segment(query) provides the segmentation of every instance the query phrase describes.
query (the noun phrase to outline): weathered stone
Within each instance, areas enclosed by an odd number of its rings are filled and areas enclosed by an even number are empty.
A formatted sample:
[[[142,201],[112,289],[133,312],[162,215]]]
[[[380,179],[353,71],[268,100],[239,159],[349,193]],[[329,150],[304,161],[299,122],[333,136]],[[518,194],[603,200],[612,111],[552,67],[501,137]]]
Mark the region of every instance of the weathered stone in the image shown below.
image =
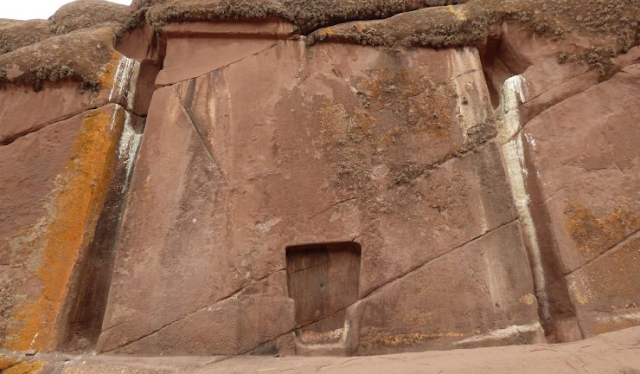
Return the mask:
[[[64,5],[50,18],[52,30],[57,34],[65,34],[76,30],[111,24],[118,25],[126,22],[130,15],[130,7],[124,5],[102,0],[78,0]]]
[[[199,22],[188,24],[170,24],[163,28],[163,35],[167,38],[166,57],[163,62],[163,69],[158,73],[156,85],[160,86],[175,83],[197,77],[231,64],[275,46],[293,33],[293,25],[279,21],[271,22],[256,22],[210,23]]]
[[[470,50],[441,52],[422,50],[404,53],[401,58],[372,48],[326,44],[307,51],[301,42],[283,41],[273,47],[220,68],[201,77],[156,91],[128,205],[100,349],[106,352],[124,346],[136,353],[153,353],[158,347],[141,338],[286,267],[284,249],[290,245],[357,240],[362,246],[362,270],[358,295],[364,296],[381,285],[515,218],[515,212],[508,199],[508,187],[496,148],[488,144],[479,154],[470,153],[459,160],[454,159],[481,146],[493,133],[487,117],[488,94],[463,78],[476,55]],[[458,91],[486,108],[457,112]],[[202,292],[199,284],[217,285]],[[213,263],[201,259],[216,258]]]
[[[550,226],[560,249],[562,265],[566,272],[572,271],[617,244],[631,233],[640,229],[640,205],[636,202],[637,188],[640,184],[640,152],[635,144],[640,137],[640,129],[636,125],[640,119],[640,112],[636,109],[635,98],[640,94],[638,69],[632,66],[608,80],[560,103],[537,116],[527,124],[524,132],[532,163],[532,170],[539,178],[543,201],[549,212]]]
[[[52,123],[72,117],[92,108],[100,107],[109,103],[117,103],[129,109],[133,107],[139,64],[115,51],[110,61],[99,68],[104,69],[101,73],[101,85],[102,89],[98,92],[90,91],[81,91],[77,89],[77,84],[71,82],[45,83],[40,91],[34,92],[29,86],[19,85],[11,85],[0,90],[0,101],[13,104],[0,106],[0,144],[7,144],[24,135],[38,130]]]
[[[618,245],[613,249],[585,265],[568,276],[569,285],[577,310],[580,325],[586,336],[590,336],[637,325],[640,320],[640,267],[640,237],[636,235]]]
[[[532,277],[530,271],[521,265],[527,263],[526,252],[521,240],[517,222],[512,222],[489,233],[422,266],[376,291],[362,301],[364,305],[360,322],[360,344],[359,353],[368,355],[398,351],[451,348],[462,347],[544,342],[544,333],[538,320],[536,299],[533,293]]]
[[[2,262],[2,332],[0,342],[3,348],[49,350],[56,347],[60,312],[66,299],[68,283],[76,263],[82,256],[93,233],[111,180],[118,141],[124,125],[125,111],[122,107],[112,104],[102,108],[85,112],[63,121],[52,124],[35,133],[29,134],[0,149],[2,161],[0,204],[3,217],[0,232],[0,246]]]
[[[293,301],[285,297],[271,296],[243,296],[232,297],[201,309],[164,327],[150,335],[128,344],[115,352],[127,353],[153,352],[157,355],[209,355],[213,352],[224,355],[233,355],[244,354],[267,342],[275,340],[293,329]]]
[[[202,371],[212,364],[223,372],[233,360],[220,358],[180,358],[149,365],[159,355],[347,355],[499,345],[566,342],[640,324],[638,165],[640,53],[637,36],[640,7],[635,1],[468,0],[362,1],[240,0],[136,1],[132,8],[93,0],[83,0],[64,7],[49,21],[0,21],[0,302],[0,346],[21,352],[0,363],[0,370],[57,372]],[[48,350],[89,350],[152,357],[144,359],[99,355],[85,367],[60,362],[66,358]],[[146,114],[149,120],[140,156],[136,155]],[[627,372],[627,367],[610,367],[610,372]]]
[[[460,350],[407,353],[378,356],[352,357],[260,357],[244,355],[236,357],[213,356],[201,357],[196,356],[184,357],[149,357],[83,354],[85,355],[40,355],[36,358],[25,358],[20,355],[8,353],[0,355],[0,369],[18,363],[22,364],[4,372],[11,374],[19,373],[28,368],[34,371],[72,374],[139,374],[189,372],[200,374],[260,372],[265,371],[279,371],[298,374],[320,371],[343,374],[358,372],[378,374],[394,371],[407,372],[422,372],[426,369],[460,374],[506,374],[515,372],[528,374],[565,373],[567,367],[600,373],[633,373],[640,370],[640,348],[637,343],[639,328],[635,327],[590,338],[584,341],[551,346],[545,344],[523,345]]]

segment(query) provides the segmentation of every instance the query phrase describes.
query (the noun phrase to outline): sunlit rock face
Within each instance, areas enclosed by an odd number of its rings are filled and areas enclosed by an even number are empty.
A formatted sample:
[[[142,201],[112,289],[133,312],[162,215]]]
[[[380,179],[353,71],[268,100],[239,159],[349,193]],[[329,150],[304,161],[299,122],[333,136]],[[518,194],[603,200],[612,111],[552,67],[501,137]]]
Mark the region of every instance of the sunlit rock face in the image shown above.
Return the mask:
[[[179,6],[168,2],[138,2],[130,9],[98,4],[118,17],[70,22],[68,18],[93,2],[66,7],[51,21],[38,21],[31,44],[20,38],[10,39],[0,61],[0,348],[22,352],[57,351],[183,356],[262,354],[365,355],[502,345],[568,342],[640,324],[640,151],[636,145],[640,139],[640,49],[632,45],[603,59],[583,63],[579,48],[587,48],[579,26],[558,40],[507,15],[467,26],[498,3],[479,7],[476,1],[415,4],[378,10],[391,19],[363,21],[371,3],[356,13],[340,4],[320,18],[299,12],[298,3],[258,2],[230,21],[236,3],[188,0]],[[431,21],[454,33],[437,41],[424,33]],[[0,35],[21,35],[25,28],[14,21],[1,21]],[[73,54],[95,44],[98,50],[73,59]]]

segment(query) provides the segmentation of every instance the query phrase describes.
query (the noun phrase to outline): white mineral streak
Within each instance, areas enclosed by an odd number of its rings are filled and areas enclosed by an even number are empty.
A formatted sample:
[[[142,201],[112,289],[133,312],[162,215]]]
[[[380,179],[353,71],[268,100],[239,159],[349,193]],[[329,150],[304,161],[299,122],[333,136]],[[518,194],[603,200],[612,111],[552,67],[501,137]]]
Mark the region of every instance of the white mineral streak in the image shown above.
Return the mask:
[[[502,91],[500,108],[498,110],[498,121],[499,139],[502,144],[502,154],[510,183],[511,190],[521,226],[524,232],[524,238],[531,256],[534,280],[536,286],[538,301],[541,307],[542,317],[547,321],[550,317],[550,308],[545,283],[545,275],[543,270],[540,250],[536,230],[529,207],[530,199],[526,189],[526,183],[527,169],[526,169],[522,135],[520,129],[519,104],[526,101],[526,83],[524,77],[518,75],[510,78],[505,81]]]
[[[627,321],[635,322],[640,321],[640,312],[631,312],[633,313],[620,314],[609,316],[596,316],[596,319],[601,322],[609,323],[613,322],[615,323],[619,323]]]
[[[127,109],[130,110],[132,109],[135,97],[135,89],[140,66],[138,62],[125,56],[121,56],[118,63],[113,81],[113,85],[110,92],[109,97],[110,102],[115,99],[120,100],[126,92],[127,95]]]
[[[125,57],[123,56],[119,59],[115,74],[114,75],[113,84],[111,88],[108,101],[112,101],[114,94],[117,90],[118,82],[119,78],[121,75],[121,71],[125,62]]]
[[[114,77],[112,87],[109,96],[109,101],[116,100],[118,101],[126,95],[126,99],[125,118],[121,137],[119,142],[118,153],[119,159],[125,163],[126,175],[122,185],[123,191],[127,188],[131,176],[137,153],[139,149],[142,137],[142,134],[136,132],[132,121],[132,117],[130,112],[133,108],[135,100],[136,89],[140,66],[139,62],[124,56],[121,56],[118,63]],[[120,105],[114,113],[113,125],[117,117],[116,113],[123,109]]]
[[[454,343],[454,345],[459,345],[464,344],[481,342],[486,341],[492,341],[505,339],[525,333],[536,332],[543,334],[543,331],[540,323],[536,321],[535,323],[524,325],[514,325],[503,329],[495,330],[489,333],[481,335],[471,337]]]
[[[127,98],[127,110],[133,110],[135,101],[137,83],[140,70],[140,64],[137,60],[133,60],[133,66],[129,75],[128,81]]]
[[[118,104],[112,114],[112,117],[110,122],[110,126],[109,130],[111,134],[112,134],[115,128],[116,128],[118,115],[119,111],[122,109]]]
[[[123,192],[127,187],[131,177],[133,168],[138,151],[139,150],[142,138],[142,134],[136,132],[132,124],[131,115],[128,111],[125,111],[125,121],[122,134],[120,141],[118,153],[119,158],[125,162],[126,176],[122,184]]]
[[[452,73],[452,82],[456,90],[458,117],[465,143],[468,138],[468,133],[470,129],[479,124],[486,122],[491,110],[488,91],[478,52],[476,48],[465,47],[459,50],[456,50],[451,53],[449,59],[449,68]]]

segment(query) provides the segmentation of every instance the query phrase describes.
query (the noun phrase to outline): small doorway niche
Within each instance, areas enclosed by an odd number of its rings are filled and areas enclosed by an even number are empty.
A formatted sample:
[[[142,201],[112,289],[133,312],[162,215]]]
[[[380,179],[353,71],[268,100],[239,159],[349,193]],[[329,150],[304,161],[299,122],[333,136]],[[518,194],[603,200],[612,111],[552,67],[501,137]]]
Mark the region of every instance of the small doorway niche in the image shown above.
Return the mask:
[[[286,247],[287,269],[289,297],[294,300],[295,310],[295,320],[298,338],[301,342],[309,344],[318,344],[335,343],[341,339],[345,323],[346,307],[357,301],[359,293],[359,286],[361,247],[357,242],[338,242],[292,246]]]

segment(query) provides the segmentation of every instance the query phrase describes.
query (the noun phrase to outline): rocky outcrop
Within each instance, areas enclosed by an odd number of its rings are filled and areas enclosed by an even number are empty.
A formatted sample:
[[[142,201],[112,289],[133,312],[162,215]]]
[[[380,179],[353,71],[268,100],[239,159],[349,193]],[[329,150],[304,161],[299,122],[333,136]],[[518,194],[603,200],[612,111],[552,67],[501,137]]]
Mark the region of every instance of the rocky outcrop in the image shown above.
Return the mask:
[[[84,0],[65,6],[48,21],[0,22],[0,101],[12,104],[0,106],[0,215],[0,345],[19,351],[87,350],[136,355],[227,355],[254,354],[359,355],[500,345],[568,342],[637,325],[640,320],[638,165],[640,63],[638,5],[626,0],[609,6],[598,0],[470,1],[335,2],[192,0],[186,1],[136,1],[131,8]],[[38,26],[28,39],[21,34],[31,24]]]
[[[104,89],[97,93],[79,92],[75,85],[64,84],[60,85],[47,84],[44,89],[36,93],[27,88],[18,87],[2,90],[3,99],[14,105],[2,107],[2,182],[2,227],[0,243],[2,250],[2,333],[0,337],[3,347],[20,350],[48,350],[57,347],[63,324],[64,313],[78,267],[89,250],[102,211],[109,207],[110,187],[131,170],[120,172],[121,166],[131,169],[136,147],[131,143],[136,119],[130,114],[126,96],[132,97],[135,91],[131,86],[137,63],[115,52],[101,77]],[[38,112],[26,111],[27,108],[41,108]]]

